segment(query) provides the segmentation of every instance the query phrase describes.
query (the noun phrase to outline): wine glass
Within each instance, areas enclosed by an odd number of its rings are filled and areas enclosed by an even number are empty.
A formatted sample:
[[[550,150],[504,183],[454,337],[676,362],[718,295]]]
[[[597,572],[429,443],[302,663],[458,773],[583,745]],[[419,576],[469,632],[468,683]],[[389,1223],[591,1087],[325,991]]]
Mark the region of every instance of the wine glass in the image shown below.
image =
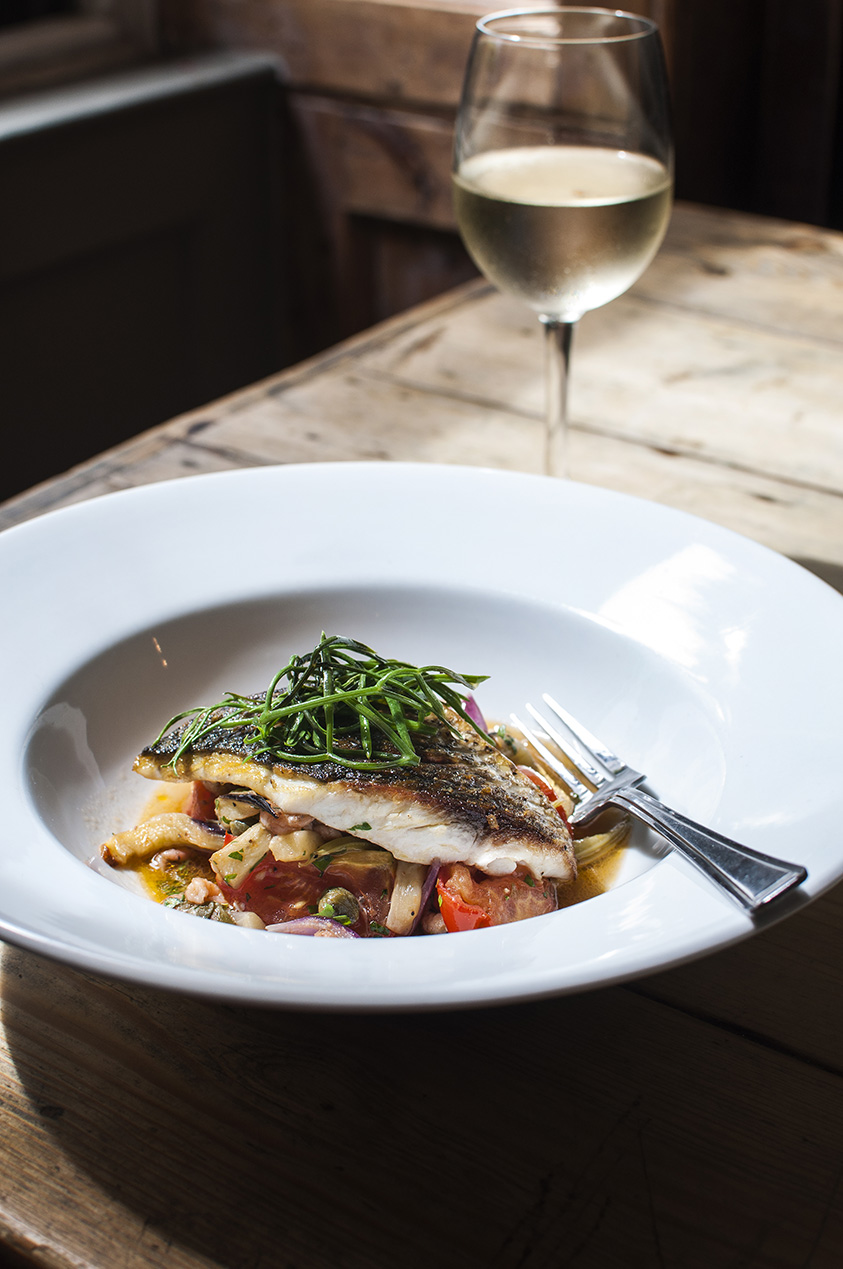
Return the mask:
[[[544,467],[548,475],[567,476],[567,388],[573,327],[583,314],[616,298],[636,281],[656,253],[668,224],[672,197],[673,161],[668,92],[662,48],[656,24],[643,17],[604,9],[567,7],[511,10],[489,14],[478,21],[466,71],[456,127],[453,175],[455,213],[464,243],[477,266],[497,287],[518,297],[537,313],[545,331],[547,379],[547,424]]]

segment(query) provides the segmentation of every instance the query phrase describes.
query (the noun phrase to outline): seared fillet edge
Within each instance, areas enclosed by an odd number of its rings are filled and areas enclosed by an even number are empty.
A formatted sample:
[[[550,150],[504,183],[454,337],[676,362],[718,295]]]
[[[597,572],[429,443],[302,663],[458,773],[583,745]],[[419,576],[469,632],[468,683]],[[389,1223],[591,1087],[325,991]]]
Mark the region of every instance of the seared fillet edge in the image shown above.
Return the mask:
[[[150,779],[225,783],[252,790],[286,813],[311,815],[328,826],[388,849],[396,859],[418,864],[465,862],[495,876],[508,874],[521,864],[536,876],[571,881],[576,875],[576,864],[569,827],[548,800],[511,760],[483,740],[467,723],[453,715],[458,735],[442,724],[433,736],[417,742],[420,766],[362,773],[336,763],[295,764],[255,757],[239,731],[219,729],[172,762],[180,740],[177,730],[141,752],[133,770]]]

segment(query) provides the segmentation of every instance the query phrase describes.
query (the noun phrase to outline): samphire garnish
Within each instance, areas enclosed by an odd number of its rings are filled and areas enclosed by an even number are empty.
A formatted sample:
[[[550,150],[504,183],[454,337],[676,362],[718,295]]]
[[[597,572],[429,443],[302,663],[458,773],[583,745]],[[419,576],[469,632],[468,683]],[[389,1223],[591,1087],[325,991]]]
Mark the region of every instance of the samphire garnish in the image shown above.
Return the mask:
[[[242,730],[244,742],[254,750],[254,757],[268,756],[279,761],[310,764],[330,761],[359,771],[375,771],[420,764],[413,738],[433,735],[441,722],[456,731],[446,712],[449,707],[491,744],[495,742],[467,713],[464,704],[471,691],[488,676],[461,675],[441,666],[416,667],[406,662],[383,658],[364,644],[339,636],[328,636],[323,632],[315,650],[293,658],[277,673],[263,696],[250,697],[228,692],[220,702],[205,708],[188,710],[169,720],[153,744],[157,745],[175,725],[190,719],[180,731],[172,765],[189,749],[209,735],[222,730]]]

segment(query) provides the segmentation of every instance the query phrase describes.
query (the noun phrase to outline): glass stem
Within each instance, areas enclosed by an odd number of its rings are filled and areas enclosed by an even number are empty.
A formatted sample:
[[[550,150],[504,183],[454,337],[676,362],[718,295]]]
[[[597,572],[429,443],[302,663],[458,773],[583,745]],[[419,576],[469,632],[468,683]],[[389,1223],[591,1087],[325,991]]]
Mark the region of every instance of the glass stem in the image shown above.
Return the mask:
[[[545,442],[544,469],[545,474],[558,477],[568,477],[568,433],[567,400],[571,343],[575,324],[547,316],[540,316],[545,336],[546,386],[546,410],[547,424]]]

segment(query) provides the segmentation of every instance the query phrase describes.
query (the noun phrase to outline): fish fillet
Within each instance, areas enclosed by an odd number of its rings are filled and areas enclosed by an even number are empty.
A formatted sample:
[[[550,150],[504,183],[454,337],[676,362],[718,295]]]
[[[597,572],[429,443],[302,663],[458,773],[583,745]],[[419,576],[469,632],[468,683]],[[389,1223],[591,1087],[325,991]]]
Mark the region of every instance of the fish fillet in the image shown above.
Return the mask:
[[[386,848],[399,860],[419,864],[463,862],[493,875],[507,875],[523,864],[534,876],[571,881],[577,871],[569,827],[549,801],[511,760],[480,738],[472,728],[453,713],[457,735],[442,723],[434,735],[416,741],[420,765],[375,772],[359,772],[337,763],[289,764],[263,756],[257,761],[239,731],[221,729],[211,733],[171,764],[180,742],[177,730],[141,752],[133,767],[140,775],[157,780],[200,780],[250,789],[287,814],[308,814],[328,826]]]

